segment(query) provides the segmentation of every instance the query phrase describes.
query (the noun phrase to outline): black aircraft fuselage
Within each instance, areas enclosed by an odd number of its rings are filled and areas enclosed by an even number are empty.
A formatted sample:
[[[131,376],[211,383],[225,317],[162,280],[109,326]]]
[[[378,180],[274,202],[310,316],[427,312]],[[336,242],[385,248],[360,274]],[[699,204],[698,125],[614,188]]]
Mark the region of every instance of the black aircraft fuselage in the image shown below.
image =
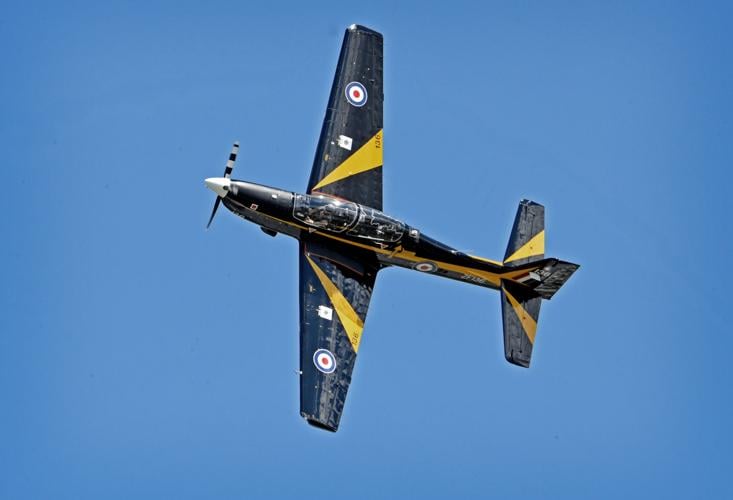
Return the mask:
[[[364,258],[372,259],[380,267],[397,266],[437,275],[495,289],[499,289],[502,278],[515,280],[529,274],[524,268],[506,268],[499,262],[468,255],[423,234],[419,230],[373,208],[321,193],[301,194],[253,183],[222,178],[207,179],[208,186],[222,195],[222,202],[229,210],[243,218],[260,226],[264,232],[272,236],[281,233],[306,242],[322,239],[330,240],[329,244],[345,245],[359,255],[351,269],[359,273],[361,267],[356,262],[363,262]]]
[[[287,234],[299,240],[298,284],[300,308],[300,414],[312,425],[335,432],[339,427],[378,271],[386,267],[398,266],[500,291],[505,358],[517,366],[529,367],[536,335],[541,301],[552,297],[579,266],[553,258],[545,258],[545,207],[531,200],[520,200],[504,257],[499,261],[468,255],[421,233],[418,229],[383,213],[384,130],[383,37],[376,30],[353,24],[346,29],[305,195],[231,178],[240,144],[234,143],[222,177],[205,179],[207,187],[218,194],[209,220],[209,226],[222,202],[230,211],[260,226],[267,235]],[[519,175],[516,182],[530,184],[537,182]]]

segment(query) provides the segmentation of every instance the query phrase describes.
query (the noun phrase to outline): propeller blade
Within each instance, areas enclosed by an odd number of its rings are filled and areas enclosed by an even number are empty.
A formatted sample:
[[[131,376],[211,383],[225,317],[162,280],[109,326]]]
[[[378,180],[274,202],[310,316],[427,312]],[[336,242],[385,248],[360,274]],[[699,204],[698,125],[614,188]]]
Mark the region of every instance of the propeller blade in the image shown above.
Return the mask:
[[[211,215],[206,227],[207,230],[210,226],[213,220],[218,208],[220,204],[221,198],[217,196]]]
[[[236,161],[237,155],[239,151],[239,143],[238,141],[233,144],[232,150],[230,154],[225,167],[224,178],[226,179],[230,179]],[[211,215],[206,227],[208,230],[214,218],[221,201],[221,197],[219,196],[224,196],[224,194],[220,194],[216,199]],[[216,188],[212,188],[207,181],[207,185],[211,189],[218,192]]]
[[[234,142],[229,158],[226,164],[224,176],[225,178],[229,179],[233,170],[236,160],[239,149],[239,142]]]

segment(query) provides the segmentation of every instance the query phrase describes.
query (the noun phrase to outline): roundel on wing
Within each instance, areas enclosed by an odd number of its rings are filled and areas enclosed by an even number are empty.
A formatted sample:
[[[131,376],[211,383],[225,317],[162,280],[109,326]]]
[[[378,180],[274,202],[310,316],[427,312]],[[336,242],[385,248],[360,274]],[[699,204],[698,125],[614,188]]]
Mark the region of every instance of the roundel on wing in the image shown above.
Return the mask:
[[[361,107],[365,105],[367,101],[368,97],[367,92],[365,88],[361,83],[357,82],[351,82],[345,86],[345,95],[348,102],[352,105],[357,107]]]
[[[333,354],[329,350],[325,349],[319,349],[315,351],[313,357],[313,361],[317,369],[322,372],[328,374],[334,372],[336,367],[336,360]]]

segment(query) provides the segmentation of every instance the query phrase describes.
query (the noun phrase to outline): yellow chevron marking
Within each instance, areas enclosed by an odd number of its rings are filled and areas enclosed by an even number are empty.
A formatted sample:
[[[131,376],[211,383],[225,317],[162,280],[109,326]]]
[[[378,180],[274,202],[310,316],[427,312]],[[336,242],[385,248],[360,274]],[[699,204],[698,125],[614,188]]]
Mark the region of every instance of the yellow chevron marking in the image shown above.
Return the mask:
[[[498,287],[500,284],[500,279],[513,279],[537,268],[538,267],[518,270],[509,268],[499,273],[495,273],[463,266],[456,265],[434,260],[433,262],[440,268],[450,271],[463,273],[484,279]],[[401,250],[396,252],[392,250],[383,249],[341,238],[323,231],[316,231],[320,236],[349,245],[373,251],[382,254],[407,260],[411,262],[420,262],[426,259],[417,256],[412,252]],[[281,219],[266,214],[262,214],[268,217],[279,222],[304,230],[310,229],[303,225]],[[501,266],[501,263],[487,259],[481,259]]]
[[[520,321],[525,332],[531,343],[533,344],[536,335],[537,323],[515,298],[504,288],[502,287],[503,291],[511,304]]]
[[[382,128],[371,139],[322,179],[311,190],[316,190],[330,184],[359,173],[379,167],[383,165],[383,151]]]
[[[478,256],[472,255],[470,255],[470,257],[499,266],[503,265],[502,264],[501,262],[494,260]]]
[[[545,238],[545,231],[542,230],[516,251],[511,256],[504,260],[504,263],[506,263],[525,258],[531,257],[537,255],[544,254]]]
[[[453,264],[433,260],[432,262],[436,264],[438,268],[454,272],[467,274],[488,281],[496,286],[500,285],[500,279],[498,275],[490,272]],[[424,260],[426,259],[418,257],[412,252],[402,252],[397,254],[397,258],[403,258],[409,261],[416,262]]]
[[[364,325],[361,319],[348,301],[337,287],[312,259],[306,253],[306,257],[326,291],[347,334],[355,352],[357,353]]]

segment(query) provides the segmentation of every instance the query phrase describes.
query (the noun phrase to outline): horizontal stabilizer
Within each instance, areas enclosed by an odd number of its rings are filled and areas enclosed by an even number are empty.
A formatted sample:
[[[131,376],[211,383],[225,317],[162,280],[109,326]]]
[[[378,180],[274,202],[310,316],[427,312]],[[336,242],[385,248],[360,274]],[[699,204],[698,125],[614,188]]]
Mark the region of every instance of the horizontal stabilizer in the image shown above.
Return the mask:
[[[501,297],[505,356],[510,363],[524,367],[529,367],[534,343],[542,298],[530,290],[515,282],[502,279]]]
[[[544,259],[545,213],[544,206],[528,200],[521,200],[515,218],[509,241],[503,261],[505,265],[512,267]]]

